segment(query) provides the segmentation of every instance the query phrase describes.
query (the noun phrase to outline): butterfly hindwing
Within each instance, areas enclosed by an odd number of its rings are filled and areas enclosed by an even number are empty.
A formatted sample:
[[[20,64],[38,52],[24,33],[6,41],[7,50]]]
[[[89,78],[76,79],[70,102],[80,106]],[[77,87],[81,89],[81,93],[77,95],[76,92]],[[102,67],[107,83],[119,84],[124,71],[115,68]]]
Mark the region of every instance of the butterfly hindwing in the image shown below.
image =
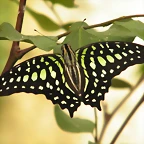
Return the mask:
[[[32,58],[17,65],[3,75],[1,76],[0,89],[0,96],[10,95],[11,94],[19,92],[24,92],[38,94],[43,94],[45,95],[47,99],[51,100],[54,104],[59,104],[62,109],[68,108],[67,109],[69,110],[71,117],[73,116],[73,112],[76,111],[80,104],[80,100],[79,99],[72,90],[68,87],[64,74],[64,65],[62,56],[58,54],[54,54],[50,55],[43,55]]]
[[[68,109],[71,117],[73,117],[73,114],[77,109],[80,105],[80,102],[83,101],[87,105],[94,107],[96,107],[101,111],[100,102],[102,100],[104,100],[104,95],[108,90],[111,84],[111,79],[115,76],[119,74],[128,67],[135,64],[139,64],[144,63],[144,47],[140,45],[132,43],[122,42],[98,42],[86,46],[76,50],[76,61],[71,61],[75,59],[75,54],[71,54],[69,49],[64,49],[65,55],[55,54],[43,55],[32,58],[21,63],[15,66],[9,71],[4,74],[0,77],[0,96],[4,96],[19,92],[24,92],[38,94],[45,94],[46,98],[50,100],[55,104],[59,104],[62,109]],[[79,85],[76,80],[79,78],[82,79],[82,86],[80,90],[81,94],[76,94],[71,86],[72,85],[71,81],[67,79],[68,75],[75,79],[77,87]],[[64,61],[67,61],[73,71],[65,72],[68,68]],[[75,70],[75,63],[78,63],[79,70]],[[79,75],[75,72],[80,72]],[[70,74],[73,72],[74,76]]]
[[[104,100],[104,96],[107,91],[108,93],[108,90],[111,84],[111,79],[115,76],[119,74],[128,67],[135,64],[139,64],[144,63],[144,47],[140,45],[132,43],[120,42],[101,42],[99,43],[94,43],[79,49],[76,51],[77,59],[79,63],[82,67],[84,70],[86,84],[82,98],[83,98],[83,102],[87,105],[91,105],[92,107],[96,107],[100,110],[101,110],[100,105],[100,100]]]

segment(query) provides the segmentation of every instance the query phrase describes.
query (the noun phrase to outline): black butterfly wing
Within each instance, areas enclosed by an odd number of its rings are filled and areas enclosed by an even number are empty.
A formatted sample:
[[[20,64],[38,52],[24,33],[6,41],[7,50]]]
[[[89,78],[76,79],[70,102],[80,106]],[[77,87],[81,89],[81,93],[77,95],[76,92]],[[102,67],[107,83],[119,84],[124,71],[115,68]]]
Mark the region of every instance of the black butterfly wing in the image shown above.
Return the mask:
[[[97,107],[100,111],[101,109],[100,104],[100,100],[104,100],[104,96],[107,91],[108,93],[108,90],[111,84],[111,79],[115,76],[119,74],[128,67],[135,64],[139,64],[144,63],[144,46],[142,46],[138,44],[123,42],[102,42],[100,43],[94,43],[79,49],[76,51],[77,59],[79,63],[82,67],[84,70],[85,80],[86,82],[84,90],[84,93],[82,97],[84,103],[93,107]]]
[[[51,54],[53,55],[43,55],[32,58],[17,65],[7,72],[0,77],[0,96],[4,96],[19,92],[24,92],[38,94],[43,94],[45,95],[47,99],[51,100],[54,104],[59,104],[62,109],[68,108],[71,118],[73,115],[74,111],[76,111],[80,104],[80,102],[79,97],[75,96],[75,94],[69,87],[66,81],[64,73],[64,65],[62,56],[58,54],[57,55]]]

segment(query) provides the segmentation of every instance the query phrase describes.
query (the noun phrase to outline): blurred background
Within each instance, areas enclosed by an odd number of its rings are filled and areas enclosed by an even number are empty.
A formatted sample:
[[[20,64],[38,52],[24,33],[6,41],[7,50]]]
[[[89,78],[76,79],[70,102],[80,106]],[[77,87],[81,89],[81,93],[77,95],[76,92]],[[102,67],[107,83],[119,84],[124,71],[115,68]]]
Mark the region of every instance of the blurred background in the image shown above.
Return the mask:
[[[51,101],[46,100],[45,95],[38,95],[22,93],[14,94],[8,97],[0,97],[0,144],[68,144],[88,144],[88,141],[93,141],[93,136],[89,133],[69,133],[62,130],[57,125],[54,114],[54,106]],[[44,35],[56,36],[65,32],[65,28],[61,28],[58,26],[66,25],[77,21],[81,21],[86,18],[86,22],[90,25],[101,23],[118,17],[136,14],[144,14],[144,0],[75,0],[73,5],[70,0],[66,6],[56,3],[54,6],[50,1],[36,0],[27,0],[27,5],[22,29],[22,33],[28,35],[37,35],[39,34],[33,30],[35,29]],[[118,144],[144,144],[144,104],[142,104],[124,129],[116,142]],[[140,98],[144,92],[144,81],[136,90],[131,97],[118,112],[107,129],[102,141],[102,144],[108,144],[111,140],[119,127],[132,108]],[[16,20],[18,12],[18,4],[11,0],[0,0],[0,23],[7,22],[11,24],[15,27]],[[117,104],[129,91],[129,89],[118,89],[110,88],[109,93],[106,94],[104,103],[107,107],[107,111],[111,112]],[[118,77],[127,81],[133,86],[141,76],[137,75],[139,66],[137,65],[129,68],[125,71],[121,73]],[[8,58],[12,42],[8,41],[0,41],[0,71],[1,73]],[[94,121],[94,110],[89,106],[82,105],[75,114],[75,117],[84,118]],[[37,48],[27,54],[20,60],[16,63],[26,60],[32,56],[47,53]],[[101,130],[103,120],[102,119],[102,113],[98,111],[98,131]],[[31,46],[29,44],[21,43],[21,49]],[[136,38],[135,42],[142,44],[144,44],[143,40]],[[96,30],[103,30],[107,28],[99,28]],[[138,19],[144,22],[144,18],[140,18]],[[43,15],[43,19],[39,17]]]

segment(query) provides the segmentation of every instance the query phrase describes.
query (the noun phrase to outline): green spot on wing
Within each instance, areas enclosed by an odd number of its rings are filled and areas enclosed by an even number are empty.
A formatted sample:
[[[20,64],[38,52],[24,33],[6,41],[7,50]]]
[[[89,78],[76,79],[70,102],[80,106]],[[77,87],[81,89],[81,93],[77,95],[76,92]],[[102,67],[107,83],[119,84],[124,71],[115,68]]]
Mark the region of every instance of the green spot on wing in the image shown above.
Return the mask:
[[[85,86],[84,91],[86,91],[89,80],[86,78],[85,79]]]
[[[48,65],[49,65],[49,62],[45,61],[45,64]]]
[[[108,55],[106,56],[107,60],[111,63],[114,63],[114,58],[112,56]]]
[[[128,53],[123,52],[122,53],[126,58],[127,54]]]
[[[36,73],[35,71],[32,75],[31,79],[34,81],[36,81],[38,77],[37,71]]]
[[[21,76],[19,76],[16,81],[19,82],[20,82],[21,78]]]
[[[46,78],[46,70],[44,69],[42,69],[40,73],[40,78],[43,80],[47,79]]]
[[[63,84],[65,82],[65,78],[63,74],[62,76],[62,78]]]
[[[93,63],[94,62],[94,58],[92,57],[90,57],[90,59]]]
[[[91,68],[94,69],[96,68],[96,66],[94,62],[91,62],[90,65]]]
[[[84,70],[84,74],[88,77],[89,77],[86,70]]]
[[[57,60],[53,57],[51,56],[47,57],[53,61],[55,61]]]
[[[93,46],[91,46],[93,50],[96,50],[96,47],[92,45]]]
[[[84,56],[85,58],[84,54],[82,57],[81,55],[81,66],[85,69],[86,69],[84,61]]]
[[[122,56],[119,54],[115,54],[115,57],[120,60],[122,59]]]
[[[41,57],[41,60],[39,61],[44,62],[44,57]]]
[[[69,86],[66,81],[65,85],[73,94],[74,92]]]
[[[63,73],[63,68],[61,64],[62,63],[60,63],[57,61],[55,61],[56,65],[58,66],[61,73],[62,75]]]
[[[102,66],[106,66],[106,62],[105,59],[104,59],[100,56],[97,57],[97,58],[99,62]]]
[[[52,66],[50,66],[49,68],[50,74],[52,71]]]
[[[51,75],[55,80],[56,76],[56,73],[57,72],[53,71],[52,70]]]
[[[86,53],[88,49],[89,48],[85,48],[82,53],[82,54],[86,54]]]
[[[29,77],[29,75],[25,75],[23,78],[23,82],[27,82]]]

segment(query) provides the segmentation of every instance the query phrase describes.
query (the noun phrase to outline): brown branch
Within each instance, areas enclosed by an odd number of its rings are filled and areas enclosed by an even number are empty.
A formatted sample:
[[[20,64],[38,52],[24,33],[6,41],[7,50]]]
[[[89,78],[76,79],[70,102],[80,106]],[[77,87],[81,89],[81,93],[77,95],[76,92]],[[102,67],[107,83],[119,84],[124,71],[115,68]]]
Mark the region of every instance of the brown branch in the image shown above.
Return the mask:
[[[19,59],[23,56],[28,52],[34,49],[35,47],[36,49],[36,46],[32,46],[23,50],[20,50],[19,46],[17,46],[19,47],[15,46],[14,50],[11,50],[8,60],[4,69],[1,75],[5,73],[6,71],[11,70],[9,69],[13,67],[13,66],[17,61]]]
[[[85,27],[84,28],[84,29],[88,29],[102,26],[104,27],[109,25],[115,22],[116,21],[118,21],[132,18],[137,17],[144,17],[144,14],[137,14],[139,15],[134,15],[124,16],[110,20],[109,21],[97,24]]]
[[[111,114],[112,115],[114,115],[119,109],[122,105],[130,96],[133,92],[140,84],[144,79],[144,78],[143,74],[138,81],[135,85],[135,86],[131,88],[130,92],[128,93],[126,97],[124,97],[124,98],[116,107]]]
[[[66,36],[72,32],[66,32],[57,36],[58,38],[59,39],[65,36]]]
[[[139,15],[134,15],[124,16],[110,20],[102,23],[91,25],[92,26],[82,27],[86,30],[87,29],[99,27],[104,26],[102,27],[107,26],[115,22],[116,21],[118,21],[131,18],[138,17],[144,17],[144,14],[137,14]],[[57,36],[58,38],[59,39],[69,34],[70,32],[71,31],[67,32],[66,32]]]
[[[129,98],[134,91],[140,84],[143,80],[144,79],[143,74],[135,85],[136,86],[132,87],[132,89],[130,91],[124,98],[116,107],[111,114],[105,113],[104,114],[105,123],[104,124],[102,128],[101,133],[99,139],[99,143],[101,141],[104,135],[106,129],[111,120],[115,114],[126,100]]]
[[[97,124],[98,126],[97,121],[97,110],[98,109],[94,108],[94,112],[95,120],[95,135],[94,140],[96,144],[98,141],[98,129]]]
[[[26,0],[20,0],[18,13],[16,25],[15,29],[19,32],[21,33],[23,21],[24,16],[24,12],[26,3]],[[19,42],[18,41],[18,43],[19,43]]]
[[[3,74],[7,71],[11,69],[18,59],[19,59],[25,54],[31,50],[37,47],[35,46],[34,46],[27,48],[23,50],[20,50],[19,46],[19,42],[18,41],[14,41],[12,44],[12,45],[9,57],[5,66],[2,73]],[[24,16],[24,12],[26,3],[26,0],[20,0],[19,5],[19,7],[17,19],[15,29],[19,32],[21,32],[22,28],[23,20]]]
[[[136,105],[132,110],[122,125],[114,137],[110,143],[110,144],[114,144],[120,134],[129,121],[130,119],[139,107],[144,101],[144,95],[143,95]]]

